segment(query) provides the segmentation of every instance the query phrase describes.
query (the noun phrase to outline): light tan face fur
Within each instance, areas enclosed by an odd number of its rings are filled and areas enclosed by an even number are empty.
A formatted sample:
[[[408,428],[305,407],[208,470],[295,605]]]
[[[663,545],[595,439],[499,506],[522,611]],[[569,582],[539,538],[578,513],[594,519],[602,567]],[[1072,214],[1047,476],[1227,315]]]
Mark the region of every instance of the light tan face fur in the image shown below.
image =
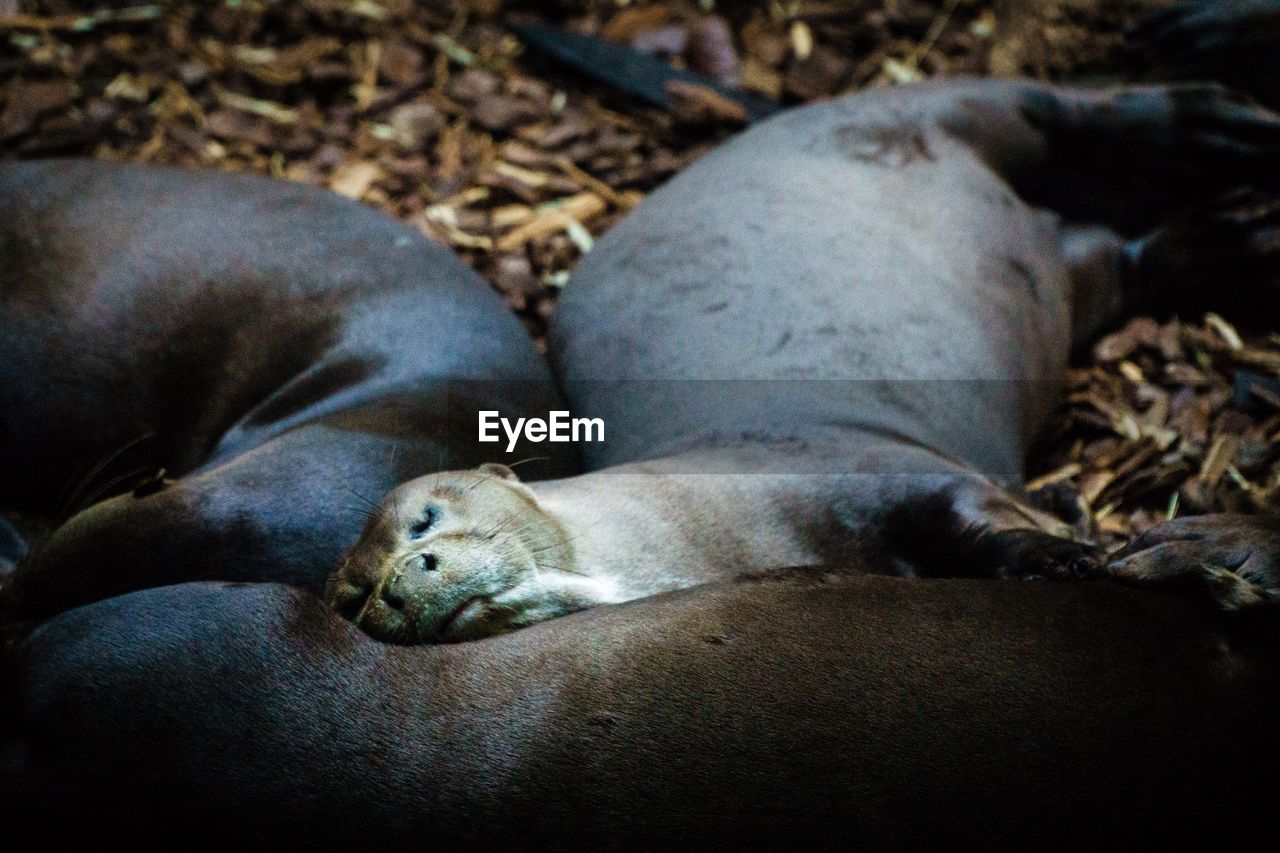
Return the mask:
[[[557,521],[539,507],[536,496],[504,466],[487,465],[475,470],[434,474],[406,483],[390,493],[326,586],[326,599],[330,606],[376,638],[406,644],[470,640],[512,630],[561,613],[549,612],[542,580],[545,575],[558,573],[567,555],[565,537]]]

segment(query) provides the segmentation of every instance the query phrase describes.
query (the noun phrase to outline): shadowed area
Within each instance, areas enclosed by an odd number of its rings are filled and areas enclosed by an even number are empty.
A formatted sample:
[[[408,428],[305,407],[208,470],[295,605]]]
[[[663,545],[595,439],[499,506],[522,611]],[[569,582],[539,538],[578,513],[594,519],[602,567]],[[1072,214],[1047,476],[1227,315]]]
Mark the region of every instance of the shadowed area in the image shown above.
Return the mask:
[[[505,838],[532,845],[621,847],[786,842],[890,850],[966,837],[977,843],[1059,847],[1089,841],[1157,843],[1214,833],[1223,843],[1249,830],[1243,822],[1222,820],[1248,791],[1261,789],[1277,756],[1273,740],[1262,736],[1280,708],[1274,625],[1229,621],[1199,601],[1101,584],[1061,586],[973,581],[910,582],[821,569],[773,573],[577,614],[496,639],[444,647],[397,648],[370,641],[306,594],[278,586],[207,584],[146,590],[63,614],[19,641],[8,653],[0,771],[17,812],[93,814],[96,831],[161,828],[168,817],[207,815],[210,831],[245,838],[261,833],[357,841],[375,826],[380,841],[479,849]]]

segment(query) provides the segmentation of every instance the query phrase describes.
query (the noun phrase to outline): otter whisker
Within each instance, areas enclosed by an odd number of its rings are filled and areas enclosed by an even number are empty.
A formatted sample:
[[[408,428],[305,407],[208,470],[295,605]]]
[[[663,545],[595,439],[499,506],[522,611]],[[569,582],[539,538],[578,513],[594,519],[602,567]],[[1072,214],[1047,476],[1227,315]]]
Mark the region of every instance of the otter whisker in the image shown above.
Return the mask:
[[[346,486],[347,491],[349,492],[376,513],[380,508],[378,503],[368,498],[350,486]]]
[[[77,512],[94,504],[118,485],[153,470],[153,466],[145,465],[130,470],[108,481],[89,495],[85,500],[82,506],[74,510]]]
[[[507,467],[513,469],[519,466],[530,462],[551,460],[551,457],[547,456],[537,456],[533,457],[528,457],[508,464]]]
[[[109,452],[89,469],[74,487],[61,508],[59,518],[64,520],[84,508],[87,504],[83,502],[76,504],[77,500],[99,474],[133,448],[155,437],[154,431],[148,431],[126,442],[113,451]]]
[[[494,478],[495,474],[489,474],[463,491],[465,493],[469,493],[479,487],[489,482]]]
[[[489,539],[494,538],[499,532],[503,532],[511,522],[516,520],[518,516],[515,512],[510,513],[496,524],[490,530],[486,531],[483,537]]]
[[[508,531],[514,535],[517,535],[531,529],[538,529],[544,526],[540,519],[535,518],[515,529]]]
[[[543,568],[548,571],[566,574],[571,574],[586,577],[590,577],[589,573],[577,568],[572,567],[560,561],[556,561],[547,565]]]
[[[399,500],[392,499],[390,502],[393,523],[396,529],[400,529],[402,525],[402,521],[400,513]]]
[[[492,528],[486,531],[482,534],[475,534],[479,537],[490,539],[494,538],[498,533],[505,532],[510,532],[513,536],[517,536],[522,533],[531,529],[535,529],[541,525],[536,521],[530,522],[514,530],[509,530],[508,526],[511,522],[521,518],[520,514],[513,512],[506,516]]]

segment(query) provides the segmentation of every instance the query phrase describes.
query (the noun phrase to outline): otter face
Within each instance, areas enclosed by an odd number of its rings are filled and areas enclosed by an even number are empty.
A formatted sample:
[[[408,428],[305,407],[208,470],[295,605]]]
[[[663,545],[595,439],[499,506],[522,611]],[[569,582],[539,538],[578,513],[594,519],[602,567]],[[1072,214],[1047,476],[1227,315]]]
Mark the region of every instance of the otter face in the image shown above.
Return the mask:
[[[485,465],[473,471],[445,472],[411,481],[390,492],[326,586],[326,600],[332,608],[378,639],[396,643],[448,642],[480,638],[531,624],[533,612],[545,609],[539,582],[540,571],[555,572],[566,555],[566,540],[559,523],[539,506],[536,496],[504,465]]]

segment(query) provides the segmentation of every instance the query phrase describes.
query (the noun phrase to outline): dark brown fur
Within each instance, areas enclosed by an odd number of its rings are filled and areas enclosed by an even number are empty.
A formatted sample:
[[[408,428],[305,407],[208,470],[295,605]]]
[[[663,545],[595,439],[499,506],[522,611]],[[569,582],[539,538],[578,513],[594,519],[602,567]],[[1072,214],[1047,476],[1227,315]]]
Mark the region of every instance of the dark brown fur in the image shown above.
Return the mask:
[[[500,301],[458,258],[405,226],[329,192],[261,178],[63,161],[0,167],[0,379],[0,506],[65,520],[12,577],[0,599],[0,618],[30,619],[131,589],[197,579],[283,581],[319,592],[343,549],[356,538],[372,503],[395,484],[425,471],[480,463],[486,448],[475,443],[475,408],[500,408],[514,415],[545,413],[558,397],[528,337]],[[572,471],[570,456],[558,446],[540,449],[534,474]]]
[[[922,582],[860,576],[852,564],[764,576],[581,613],[488,641],[440,647],[393,648],[371,641],[304,593],[277,586],[198,585],[145,591],[68,613],[33,633],[13,656],[0,765],[13,814],[73,813],[102,839],[128,828],[133,842],[174,826],[243,843],[268,834],[294,840],[485,849],[497,846],[627,849],[757,846],[764,843],[881,850],[959,844],[1061,848],[1082,843],[1151,844],[1212,838],[1224,845],[1257,831],[1240,800],[1266,788],[1279,751],[1267,733],[1280,709],[1280,666],[1272,623],[1260,635],[1231,624],[1205,601],[1099,584],[1072,586],[974,581]]]

